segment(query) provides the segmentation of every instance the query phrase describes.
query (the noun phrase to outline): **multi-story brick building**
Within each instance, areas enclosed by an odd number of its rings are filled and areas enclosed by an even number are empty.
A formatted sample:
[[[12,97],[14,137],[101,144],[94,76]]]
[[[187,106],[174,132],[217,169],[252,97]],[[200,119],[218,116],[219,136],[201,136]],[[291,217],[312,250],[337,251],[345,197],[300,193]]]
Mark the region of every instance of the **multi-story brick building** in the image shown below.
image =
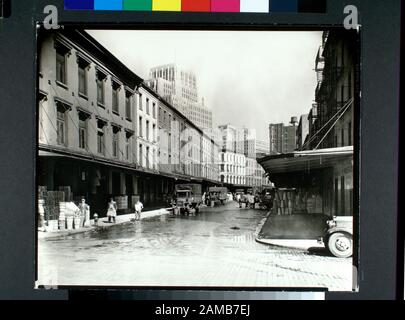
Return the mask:
[[[220,173],[221,182],[234,185],[246,185],[246,156],[242,153],[237,153],[225,151],[226,152],[221,152]]]
[[[105,216],[107,203],[110,196],[118,199],[119,209],[125,210],[132,207],[135,201],[140,198],[147,207],[163,203],[165,194],[171,191],[174,181],[190,181],[194,179],[201,181],[219,182],[219,146],[202,132],[198,127],[146,85],[141,78],[134,73],[89,35],[85,32],[76,30],[64,30],[57,33],[44,33],[40,39],[39,64],[38,146],[39,150],[38,169],[38,185],[55,191],[68,186],[76,199],[84,195],[91,206],[91,211]],[[173,162],[178,166],[176,170],[168,170],[161,166]]]
[[[315,67],[318,81],[315,92],[315,103],[308,113],[308,135],[305,142],[302,136],[300,151],[291,152],[285,155],[272,155],[258,160],[270,175],[270,179],[274,182],[277,187],[294,187],[300,193],[306,195],[306,210],[311,213],[322,213],[330,216],[337,215],[351,215],[355,214],[353,193],[354,179],[354,135],[355,111],[359,106],[359,51],[358,34],[354,31],[348,31],[344,29],[335,29],[324,32],[321,45],[315,59]]]
[[[292,152],[296,149],[296,131],[297,129],[295,117],[292,117],[291,124],[287,126],[282,123],[272,124],[269,125],[270,154],[274,155],[275,154],[280,154]]]
[[[315,91],[316,109],[317,117],[310,133],[312,138],[309,148],[323,148],[340,147],[353,145],[353,140],[354,124],[353,120],[354,112],[354,96],[357,89],[355,75],[357,71],[356,52],[356,41],[354,35],[344,35],[344,31],[334,30],[324,32],[321,46],[316,57],[315,64],[315,69],[318,75],[318,84]]]

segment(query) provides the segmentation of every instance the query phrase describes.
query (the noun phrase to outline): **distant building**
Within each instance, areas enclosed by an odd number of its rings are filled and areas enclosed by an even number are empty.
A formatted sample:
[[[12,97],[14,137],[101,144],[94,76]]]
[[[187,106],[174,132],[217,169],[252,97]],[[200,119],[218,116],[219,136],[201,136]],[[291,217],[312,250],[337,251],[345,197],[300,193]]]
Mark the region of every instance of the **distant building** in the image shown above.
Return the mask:
[[[256,140],[256,158],[259,158],[270,154],[270,148],[269,141],[261,140]]]
[[[227,151],[221,152],[220,163],[220,176],[221,182],[236,185],[245,185],[246,181],[246,158],[244,154],[237,153]]]
[[[169,64],[155,67],[150,70],[150,79],[146,82],[150,88],[151,88],[183,114],[201,129],[212,128],[212,111],[206,107],[203,98],[200,100],[198,92],[197,80],[196,75],[192,72],[179,69],[175,64]]]
[[[297,133],[296,143],[297,141],[296,149],[300,149],[302,148],[309,133],[309,123],[308,114],[305,114],[300,116],[299,124],[298,125],[296,135]]]
[[[236,153],[245,154],[245,129],[241,129],[228,124],[222,125],[218,127],[221,133],[222,139],[221,143],[223,151],[230,151]]]
[[[222,140],[218,143],[222,148],[220,168],[221,182],[228,184],[248,187],[268,185],[271,183],[266,176],[263,168],[258,164],[256,159],[257,155],[257,145],[256,132],[254,129],[242,128],[238,128],[229,124],[228,124],[217,127],[221,133]],[[260,150],[268,153],[268,142],[265,147],[261,141]]]
[[[282,123],[278,123],[276,124],[270,124],[269,127],[269,132],[270,154],[278,154],[282,153],[283,147],[282,149],[283,141],[283,132],[284,124]]]
[[[252,129],[242,128],[243,134],[243,145],[244,153],[246,157],[254,158],[255,160],[256,156],[256,130]]]
[[[294,151],[296,148],[296,132],[297,128],[296,123],[297,122],[296,117],[291,117],[291,126],[286,126],[282,123],[272,124],[269,125],[270,151],[270,154],[274,155],[275,154],[289,153]]]

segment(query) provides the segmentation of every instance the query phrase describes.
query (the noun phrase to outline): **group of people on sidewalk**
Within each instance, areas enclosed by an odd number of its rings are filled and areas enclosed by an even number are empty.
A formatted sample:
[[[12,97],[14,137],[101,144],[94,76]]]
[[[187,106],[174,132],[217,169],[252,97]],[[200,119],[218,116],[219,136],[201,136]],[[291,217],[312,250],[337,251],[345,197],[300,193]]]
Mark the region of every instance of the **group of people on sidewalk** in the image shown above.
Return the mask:
[[[109,223],[113,222],[114,223],[116,222],[117,210],[117,204],[114,200],[114,198],[111,198],[109,203],[108,204],[107,214],[108,220]],[[140,220],[141,216],[141,213],[144,207],[141,201],[139,200],[135,203],[134,207],[135,211],[135,216],[134,220]]]

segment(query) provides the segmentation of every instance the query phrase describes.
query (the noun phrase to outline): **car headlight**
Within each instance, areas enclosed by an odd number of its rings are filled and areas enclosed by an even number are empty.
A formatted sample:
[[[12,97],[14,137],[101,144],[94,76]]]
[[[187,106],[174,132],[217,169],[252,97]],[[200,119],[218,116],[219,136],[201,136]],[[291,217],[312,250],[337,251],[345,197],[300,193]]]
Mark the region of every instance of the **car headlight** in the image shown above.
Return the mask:
[[[327,223],[328,227],[331,228],[335,227],[336,225],[336,221],[332,220],[328,220]]]

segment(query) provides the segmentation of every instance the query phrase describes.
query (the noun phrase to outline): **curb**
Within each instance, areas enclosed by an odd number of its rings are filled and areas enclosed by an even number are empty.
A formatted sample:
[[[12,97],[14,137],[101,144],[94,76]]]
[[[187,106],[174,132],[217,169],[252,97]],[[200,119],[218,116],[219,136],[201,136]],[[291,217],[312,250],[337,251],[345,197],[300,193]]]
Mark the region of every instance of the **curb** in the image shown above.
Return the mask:
[[[134,217],[135,212],[127,214],[121,215],[117,215],[116,219],[117,219],[116,223],[103,224],[103,222],[109,221],[107,217],[100,218],[98,226],[94,225],[94,219],[90,219],[90,227],[86,227],[78,229],[66,230],[62,230],[49,231],[45,232],[37,231],[38,239],[47,239],[52,238],[63,237],[81,233],[85,233],[93,231],[98,229],[102,229],[109,228],[113,226],[126,224],[130,222]],[[142,212],[141,216],[141,220],[147,219],[152,217],[161,216],[169,213],[170,208],[163,208],[154,210]]]
[[[259,243],[275,246],[285,248],[293,249],[306,250],[306,251],[310,249],[311,248],[324,248],[326,247],[322,244],[318,244],[317,240],[313,240],[291,239],[270,239],[256,238],[256,241]]]

